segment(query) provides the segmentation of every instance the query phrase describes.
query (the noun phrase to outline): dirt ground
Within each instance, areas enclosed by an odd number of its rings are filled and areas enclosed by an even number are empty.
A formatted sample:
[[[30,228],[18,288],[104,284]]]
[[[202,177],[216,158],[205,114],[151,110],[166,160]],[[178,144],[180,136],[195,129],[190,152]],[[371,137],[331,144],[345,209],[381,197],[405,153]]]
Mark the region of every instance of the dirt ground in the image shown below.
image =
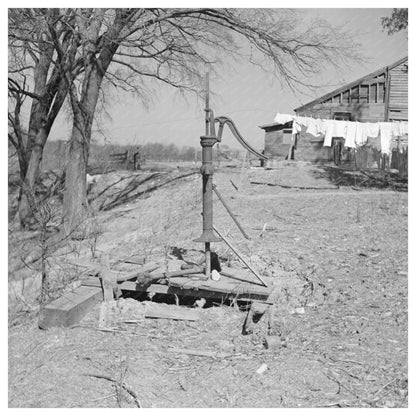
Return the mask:
[[[279,294],[270,317],[259,322],[253,334],[242,335],[241,330],[246,313],[235,306],[216,305],[199,309],[200,320],[193,322],[143,318],[143,304],[131,298],[118,300],[113,309],[112,332],[99,331],[98,324],[100,305],[96,305],[79,324],[71,328],[38,329],[36,312],[17,312],[17,300],[9,295],[9,407],[138,407],[224,407],[408,407],[408,245],[408,209],[407,192],[334,186],[320,168],[308,164],[283,162],[277,170],[219,168],[213,179],[252,240],[245,240],[218,200],[214,202],[215,223]],[[169,258],[168,246],[186,249],[203,249],[192,241],[201,234],[201,177],[197,173],[165,184],[135,198],[126,198],[95,215],[101,229],[93,250],[97,254],[107,253],[112,261],[137,254],[152,260]],[[214,250],[231,264],[240,267],[238,260],[223,243],[214,243]],[[279,337],[281,343],[274,349],[265,349],[264,338],[269,333]],[[185,354],[174,349],[184,348],[219,353],[214,357]],[[78,242],[77,255],[87,256],[92,254],[91,242]],[[139,396],[137,401],[120,384],[125,383]],[[97,182],[96,196],[109,184]],[[254,184],[250,182],[270,183],[275,186]],[[29,293],[24,299],[31,305]],[[17,281],[16,274],[8,278]]]

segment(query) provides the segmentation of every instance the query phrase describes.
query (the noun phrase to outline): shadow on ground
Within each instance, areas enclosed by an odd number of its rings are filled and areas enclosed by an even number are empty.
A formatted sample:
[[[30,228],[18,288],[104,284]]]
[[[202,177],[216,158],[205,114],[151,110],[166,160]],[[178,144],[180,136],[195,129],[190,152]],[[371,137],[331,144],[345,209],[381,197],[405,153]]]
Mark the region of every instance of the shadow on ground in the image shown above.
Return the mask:
[[[349,170],[345,167],[333,166],[320,166],[320,168],[310,173],[317,179],[325,179],[337,186],[348,186],[358,188],[366,188],[389,189],[397,191],[403,191],[407,192],[408,188],[408,178],[400,176],[397,172],[376,170],[369,170],[353,171]]]

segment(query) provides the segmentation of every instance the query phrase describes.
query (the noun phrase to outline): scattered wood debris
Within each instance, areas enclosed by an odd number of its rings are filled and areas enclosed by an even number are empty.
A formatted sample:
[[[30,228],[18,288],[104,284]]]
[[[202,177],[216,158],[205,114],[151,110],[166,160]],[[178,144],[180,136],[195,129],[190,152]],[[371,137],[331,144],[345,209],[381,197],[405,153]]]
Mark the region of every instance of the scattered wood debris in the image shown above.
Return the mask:
[[[213,351],[187,349],[183,348],[170,348],[169,347],[168,352],[179,354],[186,354],[190,355],[207,357],[211,358],[224,359],[232,356],[236,354],[229,354]]]
[[[107,380],[112,382],[118,385],[130,394],[133,398],[138,408],[141,408],[142,406],[140,401],[139,396],[127,383],[118,381],[110,376],[98,374],[83,374],[84,376],[98,378]]]
[[[199,313],[195,310],[183,307],[177,307],[176,305],[156,304],[152,304],[147,307],[145,313],[145,318],[162,319],[182,320],[189,321],[195,321],[199,319]]]
[[[257,185],[277,186],[280,187],[288,189],[292,189],[311,190],[328,190],[339,189],[339,186],[326,186],[316,187],[296,186],[292,186],[274,183],[266,182],[250,181],[250,184]]]

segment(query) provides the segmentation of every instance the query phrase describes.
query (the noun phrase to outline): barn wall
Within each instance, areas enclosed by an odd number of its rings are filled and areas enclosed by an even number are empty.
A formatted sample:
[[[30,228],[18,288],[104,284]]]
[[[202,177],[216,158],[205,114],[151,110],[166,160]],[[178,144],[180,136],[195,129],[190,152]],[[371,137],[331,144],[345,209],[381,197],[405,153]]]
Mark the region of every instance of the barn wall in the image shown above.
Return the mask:
[[[324,137],[316,137],[305,132],[305,128],[302,128],[302,132],[298,136],[295,149],[294,155],[294,159],[300,161],[308,161],[312,162],[321,163],[327,162],[332,160],[332,153],[331,148],[323,147]]]
[[[389,106],[389,111],[388,116],[389,120],[408,120],[408,63],[407,61],[390,70],[390,83]]]
[[[265,141],[264,154],[270,158],[280,159],[284,159],[288,155],[290,148],[290,144],[286,138],[284,141],[284,128],[291,128],[291,126],[284,126],[280,125],[272,128],[267,128],[265,134]]]
[[[385,103],[353,103],[349,104],[329,103],[325,103],[323,104],[317,104],[297,112],[297,116],[307,116],[324,119],[333,119],[336,112],[346,112],[351,113],[351,117],[352,121],[369,122],[376,122],[383,121],[385,116]]]
[[[351,121],[368,122],[375,122],[399,120],[408,120],[408,60],[399,61],[393,66],[382,68],[378,71],[360,79],[318,99],[295,110],[296,115],[324,119],[343,119],[349,112]],[[323,138],[317,138],[309,135],[304,128],[298,137],[294,151],[295,160],[318,162],[327,162],[334,160],[334,149],[323,147]],[[282,132],[288,125],[269,125],[263,127],[266,133],[265,142],[265,154],[272,158],[283,158],[287,156],[290,149],[290,145]],[[371,143],[371,138],[367,146],[355,156],[358,165],[362,167],[370,167],[379,162],[379,143]],[[346,161],[350,162],[350,153],[346,152]],[[402,140],[401,145],[406,144],[407,140]],[[396,162],[401,166],[406,164]]]
[[[316,137],[306,133],[305,128],[303,130],[298,136],[295,147],[294,156],[294,160],[316,162],[326,162],[332,160],[332,153],[331,148],[323,147],[323,137]],[[287,136],[285,138],[282,126],[274,126],[274,127],[266,129],[265,136],[265,146],[264,151],[265,155],[272,159],[285,159],[289,152],[290,148],[290,143]],[[289,127],[286,126],[285,129]]]

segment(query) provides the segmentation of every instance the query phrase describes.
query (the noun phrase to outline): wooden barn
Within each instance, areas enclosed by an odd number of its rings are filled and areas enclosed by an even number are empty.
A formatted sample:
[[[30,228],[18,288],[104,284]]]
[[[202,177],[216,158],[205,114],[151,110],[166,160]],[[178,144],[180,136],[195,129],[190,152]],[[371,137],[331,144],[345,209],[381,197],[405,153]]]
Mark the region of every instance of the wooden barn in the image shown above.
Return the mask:
[[[401,121],[408,121],[408,56],[390,65],[382,68],[328,93],[294,110],[297,116],[311,117],[315,118],[366,122]],[[292,121],[285,124],[276,123],[260,126],[265,132],[265,146],[264,151],[267,156],[276,159],[287,158],[290,150],[290,159],[318,162],[328,162],[336,160],[340,156],[343,161],[350,162],[353,155],[346,150],[342,156],[335,154],[341,152],[343,139],[335,140],[332,148],[323,147],[323,137],[315,137],[303,131],[296,139],[295,145],[291,147],[291,141]]]

